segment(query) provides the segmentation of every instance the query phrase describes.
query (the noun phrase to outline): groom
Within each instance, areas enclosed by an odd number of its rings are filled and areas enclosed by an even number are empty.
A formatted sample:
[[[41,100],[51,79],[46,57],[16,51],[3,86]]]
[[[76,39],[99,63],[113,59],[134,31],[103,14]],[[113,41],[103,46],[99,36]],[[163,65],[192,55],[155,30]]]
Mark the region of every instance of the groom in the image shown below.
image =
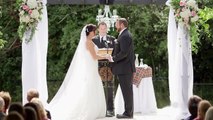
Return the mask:
[[[108,56],[109,61],[112,62],[112,71],[115,76],[117,76],[119,81],[122,93],[123,94],[125,110],[123,114],[117,114],[117,116],[115,116],[119,119],[126,118],[133,118],[133,90],[132,86],[133,74],[135,72],[135,68],[134,59],[135,59],[134,54],[133,42],[132,37],[129,31],[128,30],[128,23],[126,19],[124,18],[119,18],[116,23],[116,28],[119,33],[117,40],[115,40],[115,43],[113,51],[112,56]]]

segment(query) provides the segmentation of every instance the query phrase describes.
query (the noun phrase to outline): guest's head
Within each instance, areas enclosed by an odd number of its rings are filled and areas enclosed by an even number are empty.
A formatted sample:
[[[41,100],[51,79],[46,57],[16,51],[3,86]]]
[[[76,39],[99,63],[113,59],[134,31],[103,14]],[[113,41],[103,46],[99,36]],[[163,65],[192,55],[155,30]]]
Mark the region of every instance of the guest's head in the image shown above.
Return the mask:
[[[211,103],[210,102],[206,100],[202,100],[202,102],[201,100],[198,106],[198,116],[200,120],[204,120],[205,119],[205,115],[209,107],[211,107]]]
[[[94,37],[95,36],[95,32],[97,28],[96,25],[92,24],[88,24],[86,27],[86,36],[90,38]]]
[[[30,100],[35,97],[35,98],[39,98],[39,92],[35,89],[31,88],[33,89],[29,89],[27,93],[27,98],[28,102],[32,101]]]
[[[36,112],[37,118],[38,120],[42,120],[41,114],[39,110],[39,105],[35,103],[30,102],[28,103],[27,103],[23,106],[25,107],[29,107],[33,108]]]
[[[197,110],[198,112],[198,105],[199,103],[202,99],[198,96],[196,95],[192,95],[194,96],[190,97],[188,104],[188,108],[192,118],[196,118],[197,116],[197,112],[198,114]]]
[[[5,104],[3,99],[4,98],[0,97],[0,112],[4,112],[4,108]]]
[[[100,22],[98,25],[98,29],[100,37],[101,36],[106,36],[107,32],[107,24],[105,22]]]
[[[5,105],[4,110],[4,112],[5,114],[11,102],[11,97],[9,93],[10,92],[1,91],[0,94],[0,98],[1,96],[4,100]]]
[[[25,113],[25,120],[37,120],[37,115],[35,110],[31,107],[24,107]]]
[[[39,108],[39,113],[40,111],[41,117],[42,119],[46,119],[47,118],[47,114],[44,107],[42,103],[39,99],[40,98],[33,98],[30,102],[37,104]]]
[[[4,120],[24,120],[24,117],[22,115],[15,111],[11,112],[6,116]]]
[[[118,18],[116,22],[116,26],[115,24],[117,31],[118,32],[119,32],[123,30],[124,28],[128,28],[128,23],[126,19],[124,18]]]
[[[213,107],[210,107],[207,111],[205,115],[205,120],[213,120]]]
[[[15,102],[17,103],[12,103],[9,108],[8,113],[14,112],[15,111],[19,113],[19,114],[23,116],[24,119],[25,115],[25,112],[23,107],[21,103]]]

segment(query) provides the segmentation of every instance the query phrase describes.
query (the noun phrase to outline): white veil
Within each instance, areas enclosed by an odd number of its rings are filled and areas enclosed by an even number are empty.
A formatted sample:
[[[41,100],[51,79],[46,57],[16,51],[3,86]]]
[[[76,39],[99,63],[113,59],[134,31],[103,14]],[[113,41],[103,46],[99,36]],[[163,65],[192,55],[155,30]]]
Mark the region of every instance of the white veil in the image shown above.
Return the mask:
[[[56,94],[49,104],[49,108],[50,107],[54,106],[55,102],[56,104],[58,100],[65,96],[67,96],[63,94],[67,94],[65,93],[70,92],[68,87],[71,87],[68,85],[73,84],[84,84],[82,83],[75,83],[79,81],[76,81],[80,79],[84,80],[80,77],[85,77],[81,75],[85,73],[86,73],[86,65],[88,65],[87,61],[86,60],[86,55],[84,54],[87,54],[86,45],[86,27],[85,25],[83,29],[82,29],[79,43],[73,58],[67,73],[63,82],[61,86]]]

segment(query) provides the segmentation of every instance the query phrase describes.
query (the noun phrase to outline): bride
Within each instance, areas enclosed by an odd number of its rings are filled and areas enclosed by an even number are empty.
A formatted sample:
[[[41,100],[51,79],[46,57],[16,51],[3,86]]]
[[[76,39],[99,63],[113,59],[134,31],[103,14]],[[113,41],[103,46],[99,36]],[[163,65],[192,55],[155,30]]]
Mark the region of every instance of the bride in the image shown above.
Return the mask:
[[[83,29],[81,33],[80,41],[69,68],[65,78],[59,90],[49,104],[49,109],[50,109],[53,120],[94,120],[101,117],[104,117],[106,112],[106,104],[105,100],[104,91],[102,85],[101,79],[98,73],[98,66],[97,59],[105,59],[105,57],[96,54],[97,48],[93,43],[92,39],[95,35],[96,26],[92,24],[87,24]]]

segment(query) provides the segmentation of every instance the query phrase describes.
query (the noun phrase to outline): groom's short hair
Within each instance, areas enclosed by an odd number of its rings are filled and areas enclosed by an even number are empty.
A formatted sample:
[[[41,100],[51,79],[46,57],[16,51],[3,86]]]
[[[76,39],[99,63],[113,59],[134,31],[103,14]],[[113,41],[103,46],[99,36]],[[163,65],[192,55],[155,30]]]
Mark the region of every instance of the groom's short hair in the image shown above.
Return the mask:
[[[119,18],[116,20],[120,22],[118,23],[125,25],[123,26],[128,27],[128,23],[126,19],[124,18]]]

